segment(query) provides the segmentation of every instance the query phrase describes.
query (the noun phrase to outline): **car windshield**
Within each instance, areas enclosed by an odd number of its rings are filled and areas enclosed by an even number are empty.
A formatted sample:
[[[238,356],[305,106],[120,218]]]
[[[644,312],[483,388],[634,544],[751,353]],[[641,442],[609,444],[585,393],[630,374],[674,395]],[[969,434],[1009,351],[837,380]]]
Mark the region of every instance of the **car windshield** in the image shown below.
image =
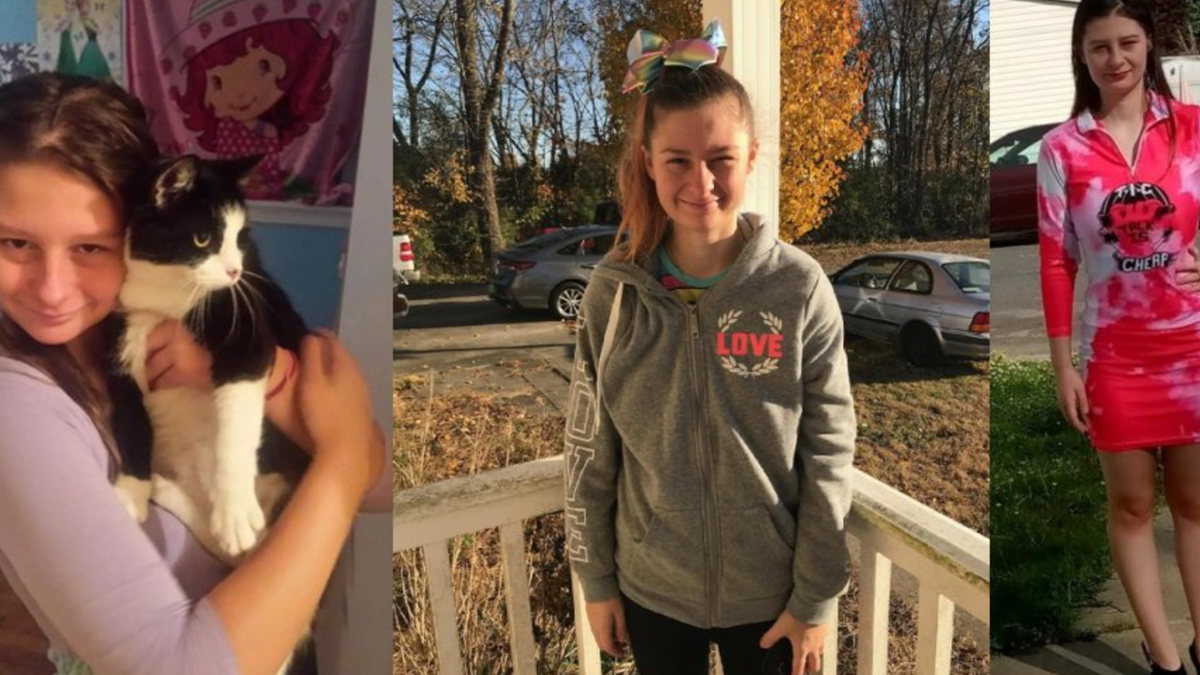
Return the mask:
[[[988,263],[979,261],[963,261],[943,264],[942,267],[964,293],[990,293],[990,267]]]
[[[1036,164],[1037,159],[1043,135],[1052,127],[1039,126],[1024,129],[1007,135],[992,143],[989,149],[989,162],[992,167],[1017,166]]]

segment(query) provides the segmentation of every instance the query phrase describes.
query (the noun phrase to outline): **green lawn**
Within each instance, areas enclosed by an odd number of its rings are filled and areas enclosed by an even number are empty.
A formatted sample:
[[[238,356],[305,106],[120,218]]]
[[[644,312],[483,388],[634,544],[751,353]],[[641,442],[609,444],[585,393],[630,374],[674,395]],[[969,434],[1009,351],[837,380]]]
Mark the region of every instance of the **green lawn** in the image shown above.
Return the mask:
[[[1090,602],[1112,573],[1105,530],[1105,495],[1100,468],[1085,438],[1067,426],[1057,407],[1053,372],[1048,362],[1018,362],[994,356],[991,371],[991,510],[992,576],[991,632],[994,648],[1008,652],[1024,650],[1048,642],[1059,642],[1081,637],[1074,626],[1078,608]]]

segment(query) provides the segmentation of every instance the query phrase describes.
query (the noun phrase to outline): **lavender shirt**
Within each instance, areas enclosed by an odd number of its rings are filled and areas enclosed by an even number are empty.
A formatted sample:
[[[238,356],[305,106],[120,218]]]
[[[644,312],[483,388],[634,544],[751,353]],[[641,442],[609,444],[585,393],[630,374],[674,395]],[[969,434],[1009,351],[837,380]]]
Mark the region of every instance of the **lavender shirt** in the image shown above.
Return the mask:
[[[90,418],[42,373],[20,362],[0,356],[0,569],[46,634],[54,652],[77,655],[97,675],[230,675],[238,672],[227,636],[206,595],[230,570],[206,552],[174,516],[152,504],[148,521],[139,527],[120,506],[108,478],[112,461]]]

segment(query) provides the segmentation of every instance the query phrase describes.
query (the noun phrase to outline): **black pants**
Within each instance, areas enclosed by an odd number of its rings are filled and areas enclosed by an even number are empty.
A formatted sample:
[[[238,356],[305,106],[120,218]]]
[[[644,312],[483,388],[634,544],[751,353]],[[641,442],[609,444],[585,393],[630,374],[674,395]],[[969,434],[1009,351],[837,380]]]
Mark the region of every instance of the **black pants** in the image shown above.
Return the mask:
[[[774,622],[746,624],[728,628],[701,629],[653,612],[639,605],[622,595],[628,637],[639,675],[708,675],[709,642],[716,642],[725,675],[785,675],[790,672],[791,658],[790,642],[782,638],[771,651],[759,648],[759,641]]]

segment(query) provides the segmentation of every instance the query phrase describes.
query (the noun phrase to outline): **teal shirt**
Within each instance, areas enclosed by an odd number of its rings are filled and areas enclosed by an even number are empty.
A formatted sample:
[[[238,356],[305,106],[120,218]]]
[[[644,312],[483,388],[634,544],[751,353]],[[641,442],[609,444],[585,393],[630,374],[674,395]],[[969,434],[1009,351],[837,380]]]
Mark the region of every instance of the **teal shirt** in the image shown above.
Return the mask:
[[[657,276],[660,283],[678,297],[686,302],[693,303],[699,300],[703,293],[722,279],[726,275],[726,269],[714,276],[705,278],[699,278],[688,275],[678,268],[670,259],[665,247],[661,244],[658,250],[659,271]]]

